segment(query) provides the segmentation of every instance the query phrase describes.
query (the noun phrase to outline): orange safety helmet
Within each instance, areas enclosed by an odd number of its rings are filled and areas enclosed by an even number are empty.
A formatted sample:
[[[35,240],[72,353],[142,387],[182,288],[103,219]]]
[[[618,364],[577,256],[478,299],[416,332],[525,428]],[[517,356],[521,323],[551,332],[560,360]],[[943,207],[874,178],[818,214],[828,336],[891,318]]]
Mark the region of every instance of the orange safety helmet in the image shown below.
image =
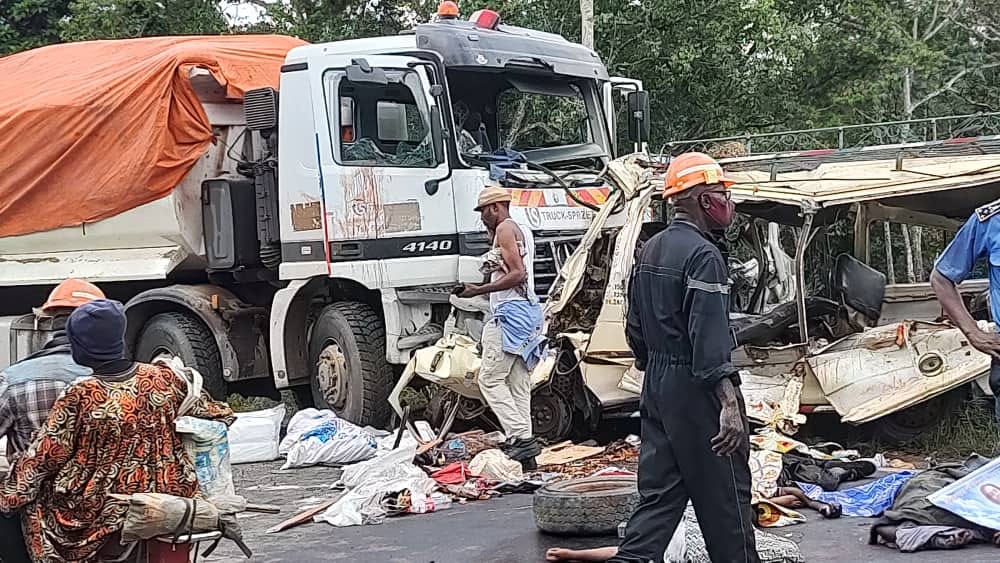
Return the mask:
[[[664,198],[671,196],[701,184],[722,184],[728,189],[734,182],[726,177],[722,168],[715,159],[703,153],[697,152],[688,152],[680,155],[671,161],[667,170],[663,195]]]
[[[71,278],[63,281],[51,292],[48,298],[41,308],[36,309],[36,313],[51,314],[51,310],[61,308],[74,309],[91,301],[106,298],[105,294],[95,285],[80,279]]]

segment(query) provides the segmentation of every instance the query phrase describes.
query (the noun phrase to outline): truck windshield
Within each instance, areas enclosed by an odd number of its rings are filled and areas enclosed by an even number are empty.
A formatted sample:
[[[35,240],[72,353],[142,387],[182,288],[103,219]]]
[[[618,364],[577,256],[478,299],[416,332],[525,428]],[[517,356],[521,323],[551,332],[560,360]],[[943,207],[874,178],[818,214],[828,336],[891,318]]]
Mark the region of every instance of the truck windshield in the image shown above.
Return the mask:
[[[574,85],[566,85],[565,89],[556,89],[542,93],[511,88],[500,93],[497,104],[498,124],[502,147],[520,151],[586,143],[591,141],[588,113],[585,101],[578,87]]]
[[[491,153],[503,149],[526,153],[526,157],[537,162],[573,162],[579,164],[610,154],[605,123],[595,81],[581,78],[508,72],[495,72],[449,69],[448,79],[459,149],[465,156]]]

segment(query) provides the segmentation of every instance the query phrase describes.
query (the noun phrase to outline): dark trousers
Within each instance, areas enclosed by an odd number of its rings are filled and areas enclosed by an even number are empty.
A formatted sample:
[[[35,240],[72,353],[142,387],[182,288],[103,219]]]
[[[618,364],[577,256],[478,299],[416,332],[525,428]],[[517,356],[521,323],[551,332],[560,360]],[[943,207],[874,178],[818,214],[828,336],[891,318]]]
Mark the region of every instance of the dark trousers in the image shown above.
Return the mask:
[[[32,563],[27,553],[22,530],[21,519],[19,514],[12,514],[10,515],[0,515],[0,563]]]
[[[736,453],[722,458],[712,451],[710,441],[718,432],[721,406],[713,391],[693,381],[689,370],[681,363],[665,358],[651,358],[645,377],[640,409],[642,442],[639,462],[638,485],[642,501],[628,523],[625,537],[613,562],[661,562],[672,535],[681,520],[688,501],[692,502],[712,563],[758,563],[753,524],[755,519],[751,501],[751,478],[748,464],[749,444],[744,444]]]

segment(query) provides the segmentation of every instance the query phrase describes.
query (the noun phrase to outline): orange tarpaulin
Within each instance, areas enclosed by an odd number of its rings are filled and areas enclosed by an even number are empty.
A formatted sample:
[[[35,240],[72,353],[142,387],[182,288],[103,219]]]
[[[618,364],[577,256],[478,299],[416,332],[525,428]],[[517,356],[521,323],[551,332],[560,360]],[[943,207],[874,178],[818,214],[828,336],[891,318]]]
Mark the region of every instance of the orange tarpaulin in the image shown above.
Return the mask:
[[[305,43],[291,37],[259,35],[255,36],[169,37],[54,45],[0,58],[0,233],[0,237],[48,230],[104,219],[168,195],[213,141],[210,123],[188,78],[193,68],[205,68],[225,89],[227,97],[238,101],[248,89],[278,85],[280,67],[289,49]]]

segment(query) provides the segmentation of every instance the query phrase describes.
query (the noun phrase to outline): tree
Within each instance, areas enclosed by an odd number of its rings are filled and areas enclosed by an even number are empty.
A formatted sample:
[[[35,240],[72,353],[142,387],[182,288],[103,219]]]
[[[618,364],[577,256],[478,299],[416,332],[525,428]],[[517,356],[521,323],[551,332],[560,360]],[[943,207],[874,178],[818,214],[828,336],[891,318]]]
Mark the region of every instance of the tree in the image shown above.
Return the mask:
[[[127,38],[161,35],[187,35],[200,34],[211,35],[224,33],[228,30],[220,4],[211,0],[72,0],[69,17],[60,24],[60,35],[63,40],[70,41]]]
[[[70,0],[0,0],[0,56],[53,43],[59,41],[58,23],[68,15]]]

